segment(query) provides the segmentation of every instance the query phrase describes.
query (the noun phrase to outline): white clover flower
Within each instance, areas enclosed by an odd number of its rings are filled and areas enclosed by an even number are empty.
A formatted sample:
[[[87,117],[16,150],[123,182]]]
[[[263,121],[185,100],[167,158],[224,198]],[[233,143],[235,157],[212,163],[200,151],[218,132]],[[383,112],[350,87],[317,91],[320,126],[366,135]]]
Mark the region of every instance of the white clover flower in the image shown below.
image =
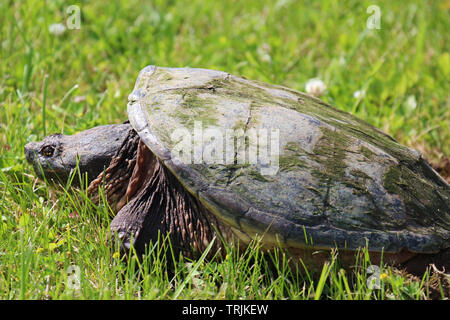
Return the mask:
[[[364,97],[366,92],[364,91],[366,90],[358,90],[353,93],[353,97],[356,99],[359,99]]]
[[[265,54],[260,55],[260,58],[262,62],[269,63],[271,62],[271,56],[269,54],[265,53]]]
[[[60,23],[54,23],[56,24],[51,24],[49,27],[49,32],[54,35],[59,36],[63,34],[66,30],[66,28],[64,24]]]
[[[314,79],[310,79],[306,84],[305,89],[307,93],[316,97],[318,97],[324,94],[327,88],[325,84],[322,80],[316,78]]]
[[[257,53],[262,62],[270,63],[272,59],[271,60],[270,51],[270,45],[266,43],[263,44],[257,48]]]
[[[415,96],[413,95],[409,95],[406,101],[406,106],[409,111],[410,111],[414,110],[417,106],[417,102]]]
[[[86,101],[86,96],[75,96],[73,100],[75,103],[78,103]]]

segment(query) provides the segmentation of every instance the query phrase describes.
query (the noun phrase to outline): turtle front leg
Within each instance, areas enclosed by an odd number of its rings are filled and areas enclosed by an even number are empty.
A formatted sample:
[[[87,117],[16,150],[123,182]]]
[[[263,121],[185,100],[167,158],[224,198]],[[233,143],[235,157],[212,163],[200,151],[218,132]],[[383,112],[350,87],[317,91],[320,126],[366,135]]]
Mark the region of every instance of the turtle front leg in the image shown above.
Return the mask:
[[[130,127],[130,129],[127,134],[120,147],[112,158],[108,168],[99,174],[97,178],[90,183],[87,191],[89,196],[93,202],[98,204],[100,200],[99,187],[104,187],[104,192],[109,205],[116,214],[126,202],[127,187],[128,188],[130,179],[136,166],[136,161],[138,150],[138,146],[140,139],[135,130]]]
[[[117,236],[120,241],[122,252],[127,254],[132,245],[139,255],[144,254],[148,245],[154,243],[168,236],[175,255],[181,254],[193,258],[199,256],[206,248],[215,236],[217,231],[226,236],[229,232],[228,228],[218,221],[216,217],[206,210],[196,198],[190,194],[153,153],[140,140],[137,155],[136,164],[125,195],[123,205],[111,223],[111,230],[113,238]],[[211,252],[216,252],[222,246],[218,238]]]

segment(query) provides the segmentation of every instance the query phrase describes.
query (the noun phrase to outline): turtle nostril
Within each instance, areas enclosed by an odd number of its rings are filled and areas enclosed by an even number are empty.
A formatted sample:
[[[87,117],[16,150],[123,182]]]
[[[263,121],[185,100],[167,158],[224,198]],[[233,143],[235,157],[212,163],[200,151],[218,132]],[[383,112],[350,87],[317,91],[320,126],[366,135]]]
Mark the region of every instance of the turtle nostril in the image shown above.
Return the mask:
[[[28,162],[31,163],[32,163],[34,156],[34,148],[33,148],[31,143],[29,143],[25,145],[24,150],[25,156]]]

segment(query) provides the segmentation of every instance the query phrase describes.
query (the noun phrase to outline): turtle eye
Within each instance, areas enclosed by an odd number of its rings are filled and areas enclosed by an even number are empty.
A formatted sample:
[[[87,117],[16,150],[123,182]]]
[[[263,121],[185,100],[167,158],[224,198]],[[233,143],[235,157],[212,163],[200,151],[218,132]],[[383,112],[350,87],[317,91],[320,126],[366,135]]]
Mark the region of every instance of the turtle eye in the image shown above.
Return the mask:
[[[55,149],[54,147],[50,146],[44,146],[41,150],[41,154],[46,157],[50,157],[53,156]]]

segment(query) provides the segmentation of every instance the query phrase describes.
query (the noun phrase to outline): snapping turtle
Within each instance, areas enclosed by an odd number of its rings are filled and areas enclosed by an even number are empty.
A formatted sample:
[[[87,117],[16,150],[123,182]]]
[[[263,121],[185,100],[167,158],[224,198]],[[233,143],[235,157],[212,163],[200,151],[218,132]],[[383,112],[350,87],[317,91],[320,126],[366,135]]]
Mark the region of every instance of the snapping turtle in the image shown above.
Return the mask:
[[[417,152],[399,144],[392,138],[374,127],[313,97],[291,89],[250,80],[214,70],[148,66],[140,72],[128,104],[129,123],[96,127],[73,136],[53,135],[38,143],[30,143],[25,146],[26,157],[39,174],[43,173],[47,178],[64,177],[77,165],[88,175],[89,185],[88,191],[94,199],[98,199],[98,187],[103,186],[109,203],[116,213],[111,223],[111,232],[120,238],[124,251],[133,245],[140,254],[150,242],[158,240],[158,234],[169,234],[173,247],[183,254],[193,256],[204,251],[217,232],[228,242],[238,240],[242,248],[257,235],[261,236],[264,248],[284,247],[295,257],[306,259],[308,264],[319,266],[328,255],[312,255],[313,250],[339,248],[342,259],[354,257],[354,250],[367,245],[374,262],[384,251],[383,261],[395,263],[418,261],[418,257],[448,256],[450,245],[450,187]],[[222,244],[217,240],[212,248],[218,249]]]

